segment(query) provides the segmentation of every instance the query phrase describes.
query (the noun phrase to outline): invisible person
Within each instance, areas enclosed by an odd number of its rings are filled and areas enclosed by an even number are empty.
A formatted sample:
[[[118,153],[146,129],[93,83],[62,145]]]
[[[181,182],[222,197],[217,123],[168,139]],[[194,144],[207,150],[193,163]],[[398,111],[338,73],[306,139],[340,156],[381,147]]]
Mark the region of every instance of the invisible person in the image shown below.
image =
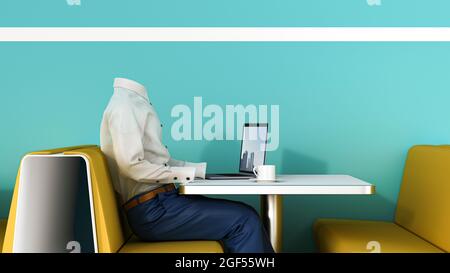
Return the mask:
[[[111,173],[115,190],[120,194],[129,224],[134,234],[144,241],[197,240],[222,240],[226,252],[237,253],[261,253],[274,252],[269,239],[257,213],[252,207],[240,202],[209,198],[198,195],[180,195],[173,182],[185,182],[195,179],[193,177],[204,178],[206,170],[206,163],[193,163],[172,159],[162,140],[162,125],[143,84],[124,78],[115,78],[114,83],[114,92],[103,115],[100,135],[101,149],[107,158]]]

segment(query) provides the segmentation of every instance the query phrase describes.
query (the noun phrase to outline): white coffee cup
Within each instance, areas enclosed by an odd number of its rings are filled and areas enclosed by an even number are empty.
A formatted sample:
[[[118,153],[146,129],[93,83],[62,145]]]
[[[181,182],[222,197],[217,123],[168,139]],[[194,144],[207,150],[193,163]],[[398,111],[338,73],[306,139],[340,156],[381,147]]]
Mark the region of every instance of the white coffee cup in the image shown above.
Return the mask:
[[[272,181],[276,180],[276,176],[275,165],[261,165],[259,166],[255,166],[253,169],[253,171],[256,176],[256,180],[261,181]]]

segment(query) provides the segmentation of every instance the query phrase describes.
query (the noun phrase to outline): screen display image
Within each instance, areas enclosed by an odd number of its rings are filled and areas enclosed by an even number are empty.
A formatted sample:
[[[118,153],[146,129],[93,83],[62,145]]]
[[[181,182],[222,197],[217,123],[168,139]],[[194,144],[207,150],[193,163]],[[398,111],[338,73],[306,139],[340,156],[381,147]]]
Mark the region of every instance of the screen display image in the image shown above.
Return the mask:
[[[267,125],[254,126],[250,125],[243,128],[243,136],[241,152],[240,161],[240,166],[239,170],[242,172],[253,172],[253,169],[255,166],[264,165],[267,135],[268,130]]]

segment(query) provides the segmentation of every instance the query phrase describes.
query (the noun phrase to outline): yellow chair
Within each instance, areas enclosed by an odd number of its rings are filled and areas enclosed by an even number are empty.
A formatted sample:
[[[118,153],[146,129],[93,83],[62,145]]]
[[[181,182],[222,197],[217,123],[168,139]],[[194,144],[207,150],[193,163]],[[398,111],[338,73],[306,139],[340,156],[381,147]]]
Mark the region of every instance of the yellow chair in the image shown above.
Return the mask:
[[[372,241],[379,245],[381,252],[393,252],[397,253],[412,252],[450,252],[450,146],[446,145],[439,146],[421,145],[413,147],[409,150],[403,176],[394,222],[327,219],[318,219],[314,225],[314,231],[317,246],[320,252],[368,252]]]
[[[4,240],[4,236],[5,236],[7,222],[6,219],[0,219],[0,253],[2,253],[2,249]]]
[[[80,156],[88,162],[92,191],[95,216],[96,232],[98,252],[102,253],[129,252],[143,252],[147,253],[166,252],[171,252],[186,253],[190,252],[211,253],[219,253],[224,251],[220,243],[216,241],[181,241],[159,242],[143,242],[131,234],[128,227],[121,214],[121,210],[117,203],[116,193],[113,188],[106,160],[100,149],[97,146],[89,145],[50,150],[30,153],[36,155],[61,154],[75,156]],[[3,252],[12,252],[13,248],[14,230],[15,218],[17,206],[17,199],[19,182],[20,170],[19,170],[10,211],[3,248]]]

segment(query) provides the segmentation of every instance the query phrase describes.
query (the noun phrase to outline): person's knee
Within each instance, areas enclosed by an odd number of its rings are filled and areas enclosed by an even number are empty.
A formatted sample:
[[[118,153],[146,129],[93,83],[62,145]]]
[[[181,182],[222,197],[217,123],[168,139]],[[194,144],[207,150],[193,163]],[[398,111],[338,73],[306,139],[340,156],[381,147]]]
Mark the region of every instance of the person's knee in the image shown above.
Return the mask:
[[[261,221],[259,216],[256,210],[252,207],[248,205],[244,204],[240,210],[240,215],[242,220],[245,221],[247,227],[248,226],[250,228],[255,228],[260,226],[261,225]]]

